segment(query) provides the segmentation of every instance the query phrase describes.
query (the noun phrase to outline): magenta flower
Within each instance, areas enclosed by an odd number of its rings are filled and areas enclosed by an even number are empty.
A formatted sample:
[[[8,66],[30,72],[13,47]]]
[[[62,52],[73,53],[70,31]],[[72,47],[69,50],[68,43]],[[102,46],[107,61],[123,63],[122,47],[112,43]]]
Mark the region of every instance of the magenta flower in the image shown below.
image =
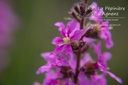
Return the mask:
[[[86,36],[82,39],[86,42],[93,42],[99,39],[101,39],[105,41],[105,44],[106,48],[111,49],[109,48],[113,47],[114,44],[112,38],[110,30],[109,23],[108,21],[104,21],[106,22],[102,22],[101,24],[96,24],[92,25],[90,29],[89,28],[86,32],[87,35],[84,35]]]
[[[87,53],[86,54],[83,59],[82,59],[80,64],[81,70],[81,71],[78,78],[79,78],[80,85],[107,85],[106,79],[104,74],[98,74],[97,69],[97,65],[95,61],[94,62],[90,55],[91,54]]]
[[[56,67],[65,66],[69,66],[69,64],[66,58],[62,56],[56,56],[52,54],[54,53],[50,52],[45,52],[47,53],[42,53],[41,55],[47,62],[47,64],[42,66],[38,69],[36,73],[38,74],[50,71],[52,68]]]
[[[92,15],[90,16],[90,20],[92,20],[96,22],[97,23],[101,23],[102,21],[102,19],[104,12],[102,8],[99,8],[96,2],[93,2],[91,6],[93,14],[92,12]]]
[[[93,14],[90,16],[90,20],[92,20],[96,22],[96,25],[93,26],[93,29],[98,32],[98,37],[104,40],[105,40],[106,46],[107,48],[111,48],[114,44],[111,37],[110,29],[109,22],[107,21],[103,22],[103,18],[102,20],[103,16],[104,13],[102,8],[99,8],[96,2],[93,2],[91,6]]]
[[[114,73],[109,72],[109,68],[107,64],[107,61],[111,59],[112,55],[108,52],[104,52],[102,55],[101,50],[101,43],[100,42],[96,45],[94,44],[92,45],[94,49],[94,51],[97,55],[98,57],[97,66],[98,64],[98,69],[104,73],[104,74],[108,74],[109,75],[113,78],[120,83],[122,83],[122,80],[113,74]]]
[[[80,24],[75,20],[73,20],[69,22],[68,23],[65,28],[65,25],[61,22],[57,22],[55,25],[59,27],[60,35],[61,33],[62,38],[58,37],[54,38],[52,42],[56,47],[55,52],[56,53],[60,53],[65,52],[67,56],[71,56],[72,54],[72,50],[71,43],[74,41],[79,41],[81,37],[81,36],[85,34],[85,30],[83,28],[81,31],[80,26]]]

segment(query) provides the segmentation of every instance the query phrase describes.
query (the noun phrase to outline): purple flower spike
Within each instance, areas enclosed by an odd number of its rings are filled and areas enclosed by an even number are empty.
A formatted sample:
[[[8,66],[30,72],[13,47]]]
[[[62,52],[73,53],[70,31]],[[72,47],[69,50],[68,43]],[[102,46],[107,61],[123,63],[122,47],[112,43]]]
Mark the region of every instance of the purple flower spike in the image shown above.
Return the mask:
[[[63,22],[59,22],[55,23],[55,26],[57,26],[60,33],[61,37],[56,37],[52,40],[52,44],[56,46],[54,51],[53,52],[49,52],[43,53],[40,55],[48,62],[37,70],[37,74],[44,73],[45,71],[45,78],[42,84],[36,83],[33,85],[107,85],[107,81],[106,76],[108,75],[117,81],[117,82],[122,83],[122,80],[109,71],[109,67],[108,66],[107,61],[111,60],[112,56],[112,54],[108,52],[104,52],[102,53],[101,49],[102,41],[100,40],[104,40],[106,48],[111,48],[114,44],[112,40],[110,30],[109,23],[110,22],[106,21],[104,23],[102,18],[104,13],[102,8],[99,8],[96,2],[93,2],[90,9],[87,6],[87,1],[89,0],[81,0],[81,1],[73,6],[70,12],[74,19],[68,22],[66,26],[65,26]],[[94,53],[97,55],[96,60],[95,59],[94,61],[89,52],[90,50],[88,49],[93,48]],[[91,24],[90,22],[85,25],[85,21],[88,16],[90,20],[96,21],[95,22],[95,24]],[[95,45],[95,41],[99,42]],[[92,12],[92,15],[89,14]]]

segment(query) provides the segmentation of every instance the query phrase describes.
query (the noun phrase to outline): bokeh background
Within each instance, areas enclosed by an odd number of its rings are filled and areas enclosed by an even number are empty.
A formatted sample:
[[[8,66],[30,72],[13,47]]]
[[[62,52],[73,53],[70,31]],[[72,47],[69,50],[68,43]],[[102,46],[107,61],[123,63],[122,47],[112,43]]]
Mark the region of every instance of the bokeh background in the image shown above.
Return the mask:
[[[0,85],[31,85],[36,81],[42,82],[43,80],[44,75],[36,75],[35,73],[38,68],[42,65],[46,62],[40,57],[40,53],[45,52],[51,51],[55,48],[54,47],[51,43],[51,42],[54,37],[59,35],[59,33],[54,25],[55,22],[59,21],[68,22],[64,20],[64,17],[69,17],[68,12],[73,4],[74,3],[78,2],[78,0],[9,0],[15,11],[20,21],[20,24],[15,33],[14,37],[15,41],[11,48],[9,52],[9,57],[10,61],[8,67],[7,67],[2,75],[0,75]],[[110,50],[109,50],[113,55],[113,57],[111,61],[109,61],[109,65],[111,72],[112,72],[118,76],[123,80],[123,85],[128,85],[128,22],[127,18],[128,14],[127,5],[128,7],[128,1],[126,0],[95,0],[99,4],[100,7],[105,6],[122,6],[126,8],[124,12],[121,13],[121,16],[125,17],[124,19],[120,19],[118,23],[121,23],[121,26],[117,27],[115,27],[112,31],[113,39],[115,43],[115,46]],[[118,83],[113,79],[107,76],[108,80],[108,85],[121,85]],[[89,0],[89,4],[93,1],[95,1],[93,0]]]

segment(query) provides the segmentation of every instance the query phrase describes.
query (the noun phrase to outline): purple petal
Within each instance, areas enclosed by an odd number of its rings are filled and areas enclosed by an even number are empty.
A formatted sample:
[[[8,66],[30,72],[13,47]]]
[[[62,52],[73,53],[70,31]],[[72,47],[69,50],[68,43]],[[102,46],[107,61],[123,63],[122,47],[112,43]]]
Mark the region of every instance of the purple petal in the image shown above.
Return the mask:
[[[110,60],[112,56],[111,53],[108,52],[104,52],[98,59],[98,64],[99,68],[101,71],[105,71],[109,69],[108,68],[107,61]]]
[[[54,72],[56,71],[51,70],[44,75],[46,76],[44,80],[43,79],[43,84],[41,85],[56,85],[57,81],[56,82],[57,74]]]
[[[110,49],[111,48],[112,48],[114,44],[111,38],[107,38],[109,39],[106,39],[106,48]]]
[[[84,58],[82,59],[80,63],[81,67],[85,65],[84,64],[90,61],[92,61],[92,59],[89,53],[86,53]]]
[[[106,40],[107,38],[106,31],[104,29],[102,32],[101,30],[100,36],[101,38]]]
[[[57,58],[55,63],[56,63],[57,66],[69,66],[69,64],[66,58],[63,56],[64,57],[59,57]]]
[[[74,30],[80,30],[80,22],[79,24],[77,21],[76,26]]]
[[[109,30],[110,29],[109,26],[109,21],[104,21],[106,22],[102,22],[101,28],[104,29]]]
[[[93,9],[97,9],[98,7],[97,3],[95,2],[94,1],[91,5],[92,10]]]
[[[99,17],[98,19],[97,16],[93,15],[91,15],[89,19],[99,23],[100,22],[102,21],[102,18]]]
[[[53,53],[54,54],[62,53],[64,49],[63,50],[64,46],[65,45],[60,45],[62,46],[56,46],[56,47]]]
[[[76,58],[73,56],[72,56],[69,61],[69,64],[74,72],[75,72],[76,66]]]
[[[59,37],[55,37],[52,41],[52,44],[57,46],[63,42],[63,39]]]
[[[80,84],[81,85],[92,85],[90,84],[89,83],[89,82],[84,73],[82,72],[80,72],[78,77]]]
[[[75,28],[77,23],[75,19],[71,20],[71,21],[67,23],[66,28],[67,30],[67,34],[70,34]]]
[[[95,21],[97,23],[101,23],[102,22],[102,18],[103,12],[102,10],[98,11],[100,10],[94,10],[93,14],[89,17],[89,19]]]
[[[103,55],[104,62],[105,61],[107,61],[111,59],[112,58],[112,54],[108,52],[104,52]]]
[[[80,72],[78,79],[79,78],[80,85],[107,85],[106,78],[102,75],[97,75],[91,76],[91,79],[88,79],[83,72]]]
[[[106,34],[107,38],[105,42],[106,42],[106,46],[109,50],[114,44],[111,38],[111,34],[109,30],[105,32],[107,33]]]
[[[105,40],[106,46],[106,48],[110,49],[114,44],[112,40],[110,30],[102,30],[100,34],[100,37]]]
[[[72,35],[71,40],[80,40],[81,37],[85,34],[86,30],[84,29],[80,30],[77,30],[75,31],[73,37]]]
[[[92,43],[92,47],[94,48],[94,52],[98,55],[101,55],[101,42],[98,42],[97,46],[96,44]]]
[[[105,77],[101,79],[100,78],[100,82],[101,84],[99,85],[107,85],[107,81]]]
[[[42,85],[38,82],[34,82],[34,84],[32,85]]]
[[[68,85],[77,85],[72,81],[71,77],[69,80],[68,78]],[[67,84],[66,83],[66,85],[67,85]]]
[[[118,77],[112,73],[108,71],[107,73],[118,82],[121,83],[122,83],[122,80]]]
[[[57,77],[57,73],[55,71],[51,70],[50,71],[45,74],[45,75],[48,80],[53,79],[55,79]],[[51,77],[51,75],[52,75],[52,76]]]
[[[72,48],[71,45],[65,45],[64,47],[64,51],[66,55],[66,56],[70,57],[73,56]]]
[[[96,2],[93,2],[91,6],[93,13],[90,17],[90,20],[92,20],[98,23],[101,23],[102,21],[102,17],[104,13],[103,9],[101,7],[100,10]]]
[[[94,85],[107,85],[107,83],[106,79],[104,75],[96,75],[92,76],[92,79],[95,80],[93,84]]]
[[[74,36],[74,33],[79,30],[80,30],[80,24],[78,23],[76,23],[76,25],[74,29],[70,32],[69,37],[70,37]]]
[[[62,37],[67,37],[67,30],[65,29],[63,29],[60,33]]]
[[[106,79],[104,75],[92,75],[91,77],[93,81],[92,82],[91,81],[92,85],[107,85]]]
[[[41,53],[41,57],[42,57],[47,61],[51,61],[56,57],[51,53],[53,52],[44,52],[46,53]]]
[[[54,24],[56,25],[54,26],[58,26],[59,28],[59,29],[61,36],[66,37],[66,31],[65,26],[63,22],[58,22]]]
[[[89,43],[96,41],[94,40],[96,39],[84,37],[83,40],[84,42]]]
[[[58,23],[54,23],[56,24],[54,25],[59,27],[59,31],[62,31],[62,29],[65,29],[65,26],[63,22],[56,22]]]
[[[47,64],[43,66],[42,66],[37,70],[36,74],[40,74],[46,72],[48,72],[51,68],[52,67],[51,64]]]

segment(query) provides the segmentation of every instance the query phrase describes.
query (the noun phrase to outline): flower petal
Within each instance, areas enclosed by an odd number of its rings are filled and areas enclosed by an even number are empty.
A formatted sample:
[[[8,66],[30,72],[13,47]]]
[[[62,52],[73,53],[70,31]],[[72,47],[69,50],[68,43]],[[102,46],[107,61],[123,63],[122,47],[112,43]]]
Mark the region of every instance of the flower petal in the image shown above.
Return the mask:
[[[42,66],[37,70],[36,74],[40,74],[46,72],[48,72],[51,68],[52,67],[51,64],[47,64],[43,66]]]
[[[71,45],[65,45],[64,47],[64,51],[66,55],[66,56],[70,57],[73,56],[72,48]]]
[[[96,39],[84,37],[83,40],[84,42],[89,43],[96,41],[94,40]]]
[[[85,34],[86,30],[84,29],[80,30],[77,30],[75,31],[73,37],[72,35],[71,40],[80,40],[81,37]]]
[[[51,61],[56,57],[51,53],[53,52],[44,52],[46,53],[41,53],[41,57],[42,57],[47,61]]]
[[[93,10],[98,8],[98,6],[96,2],[93,2],[91,5],[91,7]]]
[[[112,40],[110,31],[108,30],[103,30],[102,32],[101,30],[100,37],[105,40],[106,46],[106,48],[110,49],[114,44]]]
[[[59,37],[55,37],[52,41],[52,44],[57,46],[63,42],[63,39]]]
[[[72,80],[70,77],[68,80],[68,84],[65,85],[76,85]]]
[[[108,71],[107,73],[110,75],[108,76],[110,76],[116,80],[117,82],[122,83],[122,80],[118,77],[112,73]]]
[[[92,85],[90,83],[83,72],[80,72],[78,77],[80,84],[81,85]]]
[[[108,52],[104,52],[103,55],[103,60],[106,61],[110,60],[112,58],[112,54]]]
[[[107,38],[109,39],[106,39],[106,48],[111,49],[109,48],[113,47],[114,44],[111,38]]]
[[[60,57],[60,55],[57,59],[56,57],[56,62],[55,62],[57,66],[69,66],[69,64],[67,60],[64,56]]]
[[[89,19],[95,21],[97,23],[101,23],[102,21],[102,17],[104,13],[103,9],[101,7],[100,10],[96,2],[93,2],[91,6],[93,14],[91,15]]]
[[[54,25],[59,27],[59,31],[62,31],[62,29],[65,29],[65,26],[63,22],[56,22],[58,23],[54,23],[56,24]]]
[[[77,23],[75,19],[71,20],[71,21],[67,23],[66,28],[67,30],[67,34],[70,34],[75,28]]]
[[[65,45],[60,45],[62,46],[56,46],[56,47],[53,53],[54,54],[62,53],[64,49],[63,50],[64,46]]]
[[[33,85],[42,85],[38,82],[34,82]]]
[[[98,55],[100,56],[101,54],[101,42],[98,42],[97,46],[96,44],[92,43],[92,47],[94,48],[94,52]]]
[[[54,25],[59,27],[59,29],[61,36],[65,37],[66,33],[66,31],[65,26],[63,22],[56,22],[58,23],[54,23],[56,24]]]
[[[90,61],[92,61],[92,59],[89,53],[86,53],[84,58],[81,60],[80,65],[81,67],[85,65],[84,64]]]

